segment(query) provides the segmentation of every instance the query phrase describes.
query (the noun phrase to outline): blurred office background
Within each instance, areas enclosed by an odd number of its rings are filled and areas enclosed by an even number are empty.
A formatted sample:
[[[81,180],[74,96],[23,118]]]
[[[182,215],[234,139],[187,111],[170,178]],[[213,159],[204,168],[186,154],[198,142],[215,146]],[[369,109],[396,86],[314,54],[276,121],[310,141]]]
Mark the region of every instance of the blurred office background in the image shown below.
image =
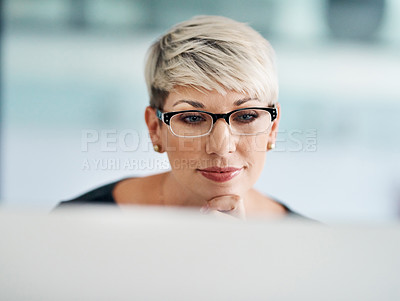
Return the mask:
[[[2,95],[1,188],[0,205],[4,208],[29,208],[50,210],[61,200],[68,199],[102,184],[128,176],[142,175],[165,170],[166,157],[152,152],[142,114],[148,101],[143,74],[144,57],[149,44],[171,25],[199,14],[223,15],[248,23],[270,40],[277,53],[279,71],[282,118],[276,151],[269,152],[263,175],[256,185],[260,190],[279,199],[303,214],[324,221],[388,221],[400,218],[400,87],[400,0],[257,0],[246,1],[206,0],[168,1],[164,0],[3,0],[2,62]],[[86,148],[83,138],[94,137],[96,132],[100,137]],[[111,138],[111,143],[104,145],[105,137]],[[120,145],[130,145],[129,151]]]

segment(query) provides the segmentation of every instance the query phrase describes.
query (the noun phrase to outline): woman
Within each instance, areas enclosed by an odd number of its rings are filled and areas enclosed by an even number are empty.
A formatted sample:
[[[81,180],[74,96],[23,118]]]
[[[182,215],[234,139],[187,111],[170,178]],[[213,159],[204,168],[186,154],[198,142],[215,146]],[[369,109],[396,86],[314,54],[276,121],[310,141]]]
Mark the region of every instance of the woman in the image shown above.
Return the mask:
[[[170,206],[190,206],[199,208],[202,213],[232,216],[243,219],[254,216],[278,216],[297,215],[284,205],[264,195],[253,188],[263,169],[266,153],[274,148],[280,117],[280,106],[278,102],[278,87],[273,50],[268,42],[258,33],[246,25],[224,17],[210,16],[200,16],[179,24],[174,27],[153,44],[148,52],[145,73],[151,103],[145,110],[145,118],[155,152],[167,152],[172,171],[146,177],[125,179],[106,185],[70,201],[62,202],[61,206],[80,204],[104,203],[121,205],[136,204]]]

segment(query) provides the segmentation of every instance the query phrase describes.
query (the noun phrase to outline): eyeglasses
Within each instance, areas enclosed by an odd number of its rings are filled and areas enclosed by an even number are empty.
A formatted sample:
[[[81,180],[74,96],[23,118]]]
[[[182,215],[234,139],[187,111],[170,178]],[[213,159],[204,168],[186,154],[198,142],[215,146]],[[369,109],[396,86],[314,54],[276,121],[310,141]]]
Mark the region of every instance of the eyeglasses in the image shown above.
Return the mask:
[[[189,110],[173,112],[161,112],[158,108],[156,112],[157,118],[169,126],[170,129],[173,134],[178,137],[199,137],[208,135],[212,131],[213,127],[217,120],[221,118],[225,120],[229,126],[232,134],[239,135],[256,135],[262,133],[266,133],[277,116],[277,109],[274,107],[270,108],[262,107],[252,107],[248,108],[239,109],[223,114],[214,114],[209,112],[197,110]]]

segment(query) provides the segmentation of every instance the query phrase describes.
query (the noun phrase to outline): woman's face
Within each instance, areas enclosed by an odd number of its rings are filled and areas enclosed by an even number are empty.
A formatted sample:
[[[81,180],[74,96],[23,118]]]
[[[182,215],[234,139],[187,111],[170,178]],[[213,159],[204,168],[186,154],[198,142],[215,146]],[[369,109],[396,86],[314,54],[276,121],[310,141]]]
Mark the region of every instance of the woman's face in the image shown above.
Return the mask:
[[[229,126],[224,119],[218,119],[209,135],[195,138],[176,137],[164,123],[157,129],[158,143],[162,150],[167,152],[171,166],[174,179],[197,200],[208,200],[217,196],[232,194],[243,196],[254,185],[263,169],[268,142],[274,144],[280,113],[272,125],[269,132],[250,136],[232,135]],[[267,107],[266,103],[256,99],[252,99],[247,95],[231,91],[224,95],[215,91],[209,92],[201,92],[192,88],[177,87],[174,91],[170,92],[163,109],[164,112],[171,112],[187,110],[200,110],[215,113],[226,113],[237,109],[249,107]]]

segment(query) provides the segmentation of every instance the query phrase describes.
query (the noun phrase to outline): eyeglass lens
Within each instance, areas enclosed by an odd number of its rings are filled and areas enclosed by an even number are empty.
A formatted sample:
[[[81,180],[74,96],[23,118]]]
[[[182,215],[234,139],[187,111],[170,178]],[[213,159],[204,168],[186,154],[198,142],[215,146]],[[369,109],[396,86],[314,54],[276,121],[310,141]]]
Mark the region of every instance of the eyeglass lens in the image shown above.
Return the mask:
[[[251,109],[245,110],[238,111],[230,115],[229,122],[233,134],[244,135],[251,135],[266,132],[269,128],[271,124],[271,116],[269,112],[262,110]],[[173,116],[170,121],[171,130],[176,135],[186,137],[192,137],[206,135],[212,130],[213,124],[212,116],[206,113],[196,112],[185,112]]]

